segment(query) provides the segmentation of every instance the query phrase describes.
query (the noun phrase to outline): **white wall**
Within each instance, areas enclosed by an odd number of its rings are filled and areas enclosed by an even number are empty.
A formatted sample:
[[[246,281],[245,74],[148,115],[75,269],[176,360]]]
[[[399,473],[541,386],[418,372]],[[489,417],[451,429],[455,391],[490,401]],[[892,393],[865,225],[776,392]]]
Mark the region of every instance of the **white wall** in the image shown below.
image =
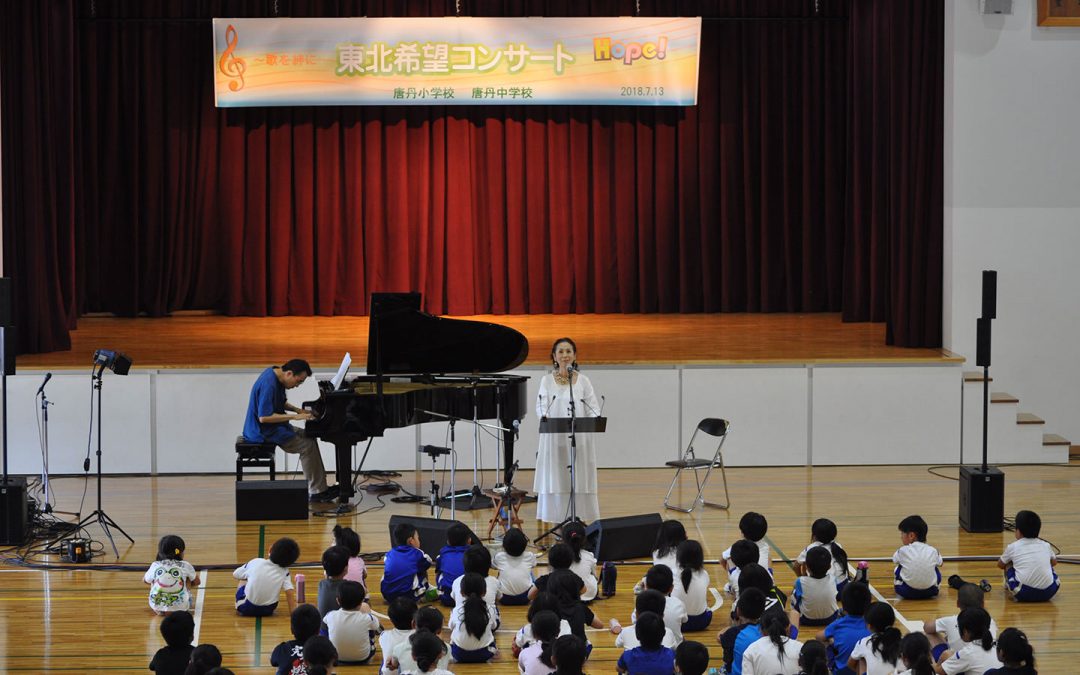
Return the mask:
[[[998,269],[998,317],[993,324],[993,387],[1021,398],[1020,410],[1033,412],[1047,420],[1046,431],[1059,433],[1080,444],[1080,295],[1080,273],[1075,269],[1080,235],[1080,29],[1037,27],[1033,0],[1015,0],[1012,16],[982,16],[978,0],[955,0],[946,3],[945,151],[945,257],[944,346],[969,358],[969,367],[974,367],[976,319],[981,311],[981,270]]]

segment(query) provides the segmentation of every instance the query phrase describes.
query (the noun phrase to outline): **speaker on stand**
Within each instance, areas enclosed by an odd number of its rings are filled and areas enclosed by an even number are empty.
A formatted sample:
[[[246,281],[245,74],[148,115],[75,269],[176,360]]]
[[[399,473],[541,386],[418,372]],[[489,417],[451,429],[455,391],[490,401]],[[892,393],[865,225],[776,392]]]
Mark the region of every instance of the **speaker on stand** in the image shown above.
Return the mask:
[[[983,384],[983,444],[982,463],[980,467],[961,466],[959,480],[959,521],[962,528],[969,532],[992,533],[1003,531],[1004,511],[1004,474],[997,468],[988,465],[989,368],[991,364],[991,322],[996,316],[997,271],[984,270],[982,289],[982,317],[977,320],[977,334],[976,357],[977,365],[984,369]]]
[[[15,374],[14,339],[14,327],[12,282],[11,278],[0,278],[0,344],[0,387],[0,412],[3,416],[0,437],[3,445],[2,452],[3,475],[0,484],[0,545],[21,544],[26,537],[28,520],[27,485],[25,477],[8,477],[8,429],[7,376]]]

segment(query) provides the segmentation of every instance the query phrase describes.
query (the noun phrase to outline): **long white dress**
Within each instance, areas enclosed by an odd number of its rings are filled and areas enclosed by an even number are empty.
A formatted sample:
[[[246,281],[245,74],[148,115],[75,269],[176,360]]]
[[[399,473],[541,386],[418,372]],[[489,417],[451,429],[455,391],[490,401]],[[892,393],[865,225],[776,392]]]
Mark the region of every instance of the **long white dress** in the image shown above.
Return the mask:
[[[570,482],[570,442],[568,434],[540,434],[533,490],[538,494],[537,519],[557,523],[569,516]],[[576,434],[576,513],[580,519],[589,522],[600,518],[597,489],[597,466],[594,433],[580,433]],[[570,386],[556,383],[552,373],[548,373],[541,379],[536,409],[538,418],[570,418]],[[591,382],[587,376],[579,371],[572,389],[578,418],[598,416],[600,407]]]

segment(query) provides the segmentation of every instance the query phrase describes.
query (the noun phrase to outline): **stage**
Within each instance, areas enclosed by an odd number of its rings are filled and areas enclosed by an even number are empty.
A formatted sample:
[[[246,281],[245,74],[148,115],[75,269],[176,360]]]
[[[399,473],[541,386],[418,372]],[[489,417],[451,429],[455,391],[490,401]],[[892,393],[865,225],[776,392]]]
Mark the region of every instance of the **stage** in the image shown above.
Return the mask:
[[[577,341],[582,365],[709,365],[837,363],[960,363],[964,359],[943,349],[906,349],[886,345],[884,323],[843,323],[839,314],[567,314],[561,315],[492,315],[449,317],[496,323],[516,329],[527,337],[531,350],[525,366],[546,366],[553,341],[568,335]],[[18,357],[19,370],[87,369],[97,348],[117,349],[131,356],[137,369],[197,369],[262,367],[299,356],[320,369],[336,368],[346,350],[361,367],[366,362],[368,317],[231,317],[201,313],[188,313],[162,318],[83,317],[72,334],[72,350]]]

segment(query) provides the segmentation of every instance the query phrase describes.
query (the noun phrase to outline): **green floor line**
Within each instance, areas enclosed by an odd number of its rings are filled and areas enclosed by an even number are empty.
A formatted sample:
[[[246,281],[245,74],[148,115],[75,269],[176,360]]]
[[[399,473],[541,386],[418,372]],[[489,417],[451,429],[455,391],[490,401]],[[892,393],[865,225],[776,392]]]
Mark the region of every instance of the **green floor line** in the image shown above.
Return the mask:
[[[778,553],[785,564],[794,572],[794,562],[766,535],[764,539],[769,546]]]
[[[254,652],[252,666],[259,667],[259,658],[261,651],[262,624],[261,617],[255,617],[255,635]],[[258,557],[264,557],[265,545],[265,535],[266,525],[259,525]]]

